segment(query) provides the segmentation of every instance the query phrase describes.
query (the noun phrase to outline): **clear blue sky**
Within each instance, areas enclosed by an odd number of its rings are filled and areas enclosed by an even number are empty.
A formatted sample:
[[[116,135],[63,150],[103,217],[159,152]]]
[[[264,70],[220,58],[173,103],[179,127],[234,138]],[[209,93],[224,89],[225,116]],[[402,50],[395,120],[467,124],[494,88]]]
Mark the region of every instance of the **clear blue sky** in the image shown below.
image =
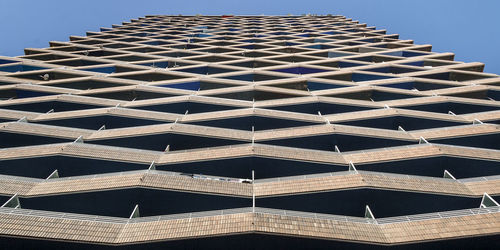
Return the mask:
[[[442,52],[454,52],[457,60],[469,62],[476,61],[486,63],[486,72],[500,74],[500,14],[500,0],[301,0],[257,0],[249,1],[227,0],[116,0],[85,0],[81,1],[63,0],[0,0],[0,55],[14,56],[22,54],[25,47],[47,47],[50,40],[67,41],[70,35],[84,35],[86,31],[98,31],[100,27],[106,27],[149,14],[182,14],[186,15],[199,14],[213,15],[226,14],[263,14],[267,15],[280,14],[340,14],[381,29],[387,29],[389,33],[398,33],[402,39],[412,39],[419,44],[433,44],[433,51]]]

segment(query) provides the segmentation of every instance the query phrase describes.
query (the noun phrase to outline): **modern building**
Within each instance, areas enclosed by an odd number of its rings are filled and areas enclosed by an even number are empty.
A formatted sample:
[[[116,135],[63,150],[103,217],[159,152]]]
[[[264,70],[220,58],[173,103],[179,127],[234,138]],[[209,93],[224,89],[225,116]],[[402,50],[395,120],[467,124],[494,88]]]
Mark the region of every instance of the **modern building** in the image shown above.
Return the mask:
[[[419,45],[342,16],[299,16],[149,16],[80,36],[72,36],[68,42],[51,42],[48,48],[27,48],[24,56],[0,58],[0,205],[0,249],[139,249],[192,249],[196,248],[259,249],[317,249],[440,248],[471,249],[500,248],[500,121],[500,76],[482,72],[485,64],[454,61],[454,53],[431,53],[432,45]]]

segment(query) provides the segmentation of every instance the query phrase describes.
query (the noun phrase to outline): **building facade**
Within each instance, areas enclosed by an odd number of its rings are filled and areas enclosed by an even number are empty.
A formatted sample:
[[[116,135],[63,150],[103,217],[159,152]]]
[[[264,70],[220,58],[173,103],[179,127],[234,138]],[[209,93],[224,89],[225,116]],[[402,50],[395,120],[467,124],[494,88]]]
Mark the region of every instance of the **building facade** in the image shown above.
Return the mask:
[[[342,16],[229,16],[149,16],[79,36],[71,36],[68,42],[51,41],[48,48],[27,48],[23,57],[0,57],[0,205],[0,248],[73,249],[163,249],[230,248],[248,249],[395,248],[499,248],[500,226],[500,76],[482,72],[485,64],[454,61],[454,53],[433,53],[430,45],[419,45]]]

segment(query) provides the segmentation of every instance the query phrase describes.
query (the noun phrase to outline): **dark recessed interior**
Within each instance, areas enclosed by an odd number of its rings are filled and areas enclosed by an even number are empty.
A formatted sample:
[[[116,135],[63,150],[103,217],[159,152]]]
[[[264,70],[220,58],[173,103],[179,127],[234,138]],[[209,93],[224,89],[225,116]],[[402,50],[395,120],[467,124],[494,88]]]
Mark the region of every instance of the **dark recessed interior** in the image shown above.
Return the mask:
[[[290,176],[323,173],[342,171],[347,171],[349,167],[340,165],[321,163],[268,158],[258,157],[244,157],[240,158],[222,159],[216,160],[180,163],[176,164],[160,165],[155,166],[157,170],[164,170],[184,173],[208,175],[248,179],[251,179],[251,171],[254,170],[256,179],[270,178]]]
[[[65,88],[84,90],[115,87],[124,86],[126,84],[122,84],[113,82],[108,82],[91,80],[88,80],[84,81],[76,81],[61,83],[50,84],[49,86]]]
[[[486,100],[499,101],[500,99],[500,91],[490,90],[481,90],[481,91],[461,92],[462,93],[450,94],[446,94],[447,96],[451,96],[467,98],[480,99]]]
[[[21,72],[30,71],[47,69],[47,68],[35,66],[20,64],[16,64],[18,65],[4,66],[0,67],[0,71],[5,72]]]
[[[315,65],[334,68],[348,68],[352,67],[365,66],[366,64],[350,62],[351,61],[335,61],[333,62],[326,62],[316,63]]]
[[[147,164],[141,164],[129,162],[121,162],[98,159],[82,158],[78,157],[62,156],[56,155],[58,156],[48,156],[17,159],[0,161],[0,174],[37,178],[47,178],[54,170],[58,170],[59,177],[64,177],[99,174],[136,170],[145,170],[150,166]]]
[[[0,118],[0,123],[7,122],[11,122],[16,121],[16,120],[4,118]]]
[[[346,81],[353,82],[357,82],[372,81],[376,80],[389,79],[394,77],[389,76],[360,73],[352,73],[350,74],[341,74],[325,76],[321,76],[318,78],[323,78],[333,80]]]
[[[34,112],[45,113],[53,109],[55,113],[56,112],[79,110],[88,109],[103,108],[102,106],[98,106],[93,104],[89,104],[77,103],[57,101],[50,101],[46,102],[42,102],[30,103],[19,104],[0,106],[1,109],[5,109],[25,111]]]
[[[155,68],[175,68],[185,66],[193,65],[192,63],[188,63],[176,61],[151,61],[144,63],[140,63],[137,65],[147,66]]]
[[[16,78],[33,80],[44,81],[57,80],[73,78],[82,77],[82,75],[72,74],[68,73],[54,72],[43,72],[41,73],[26,73],[22,74],[12,75],[10,77]]]
[[[3,89],[5,90],[0,90],[0,100],[18,99],[36,97],[54,95],[60,94],[58,93],[47,92],[16,89]]]
[[[30,209],[54,211],[120,217],[128,217],[137,203],[139,205],[141,217],[202,211],[235,208],[251,206],[251,199],[243,198],[160,190],[136,188],[83,193],[27,198],[20,198],[21,207]],[[475,208],[479,207],[481,197],[475,198],[419,193],[370,189],[347,190],[282,196],[275,197],[257,198],[256,206],[261,207],[299,211],[352,216],[363,217],[365,209],[365,205],[369,205],[376,218],[380,218],[396,216]]]
[[[206,75],[217,74],[222,73],[233,72],[234,70],[222,68],[206,66],[201,67],[187,68],[182,69],[178,69],[178,71],[180,71],[190,73]]]
[[[110,58],[108,59],[112,59],[114,60],[130,62],[137,61],[142,61],[154,59],[153,57],[140,56],[134,55],[128,55],[126,56],[121,56]]]
[[[265,107],[263,108],[269,109],[287,111],[305,113],[314,114],[318,114],[318,111],[320,111],[322,115],[332,114],[361,111],[375,109],[375,107],[369,107],[350,105],[329,103],[319,102],[312,103],[308,103],[291,105],[282,106]]]
[[[499,150],[500,148],[500,132],[495,134],[489,134],[470,136],[458,137],[441,139],[427,140],[430,142],[434,143],[447,144],[461,146],[483,148]]]
[[[351,135],[331,134],[326,134],[324,135],[302,137],[298,137],[274,140],[259,141],[260,143],[267,144],[290,147],[320,150],[331,151],[335,151],[335,144],[341,152],[347,151],[362,150],[377,148],[401,146],[415,144],[418,142],[400,140],[371,137],[367,137]]]
[[[80,69],[82,70],[95,72],[102,73],[110,74],[115,73],[120,73],[136,71],[138,70],[136,69],[126,67],[118,66],[107,66],[105,67],[100,67],[92,68]]]
[[[22,57],[26,59],[36,60],[47,61],[65,59],[72,58],[71,56],[67,56],[52,54],[38,54],[34,55],[27,55]]]
[[[114,51],[102,50],[95,50],[91,51],[82,51],[77,53],[80,54],[92,57],[99,57],[110,56],[121,55],[124,53]],[[100,42],[95,41],[98,43]],[[89,42],[91,42],[90,40]]]
[[[395,56],[402,57],[412,57],[419,56],[428,55],[428,53],[424,53],[420,52],[407,50],[408,51],[397,51],[382,53],[385,55]]]
[[[252,68],[258,68],[271,66],[280,65],[278,64],[261,61],[244,61],[246,62],[232,63],[226,65],[229,65],[241,67]]]
[[[478,80],[480,79],[491,78],[492,76],[477,74],[468,73],[454,72],[445,72],[441,73],[437,73],[414,76],[417,77],[431,79],[439,80],[460,81],[458,82],[467,81]]]
[[[193,82],[177,83],[160,85],[156,85],[154,86],[161,87],[172,88],[179,89],[196,91],[203,90],[217,89],[221,88],[232,87],[238,86],[236,85],[225,84],[219,83],[200,81],[195,81]]]
[[[252,51],[248,52],[244,51],[246,52],[241,52],[233,54],[233,55],[238,56],[247,57],[256,58],[270,56],[275,55],[275,54],[259,51]],[[245,48],[252,48],[251,44],[250,46],[246,46]]]
[[[493,106],[474,104],[467,103],[447,102],[442,103],[435,103],[418,105],[404,106],[397,107],[399,108],[415,110],[432,112],[443,113],[447,113],[450,111],[458,115],[463,114],[500,110],[500,106]]]
[[[0,204],[1,204],[0,206],[4,204],[9,198],[10,200],[10,196],[0,195]]]
[[[318,59],[308,57],[298,56],[282,56],[280,57],[274,57],[270,59],[273,60],[285,62],[292,63],[304,62],[316,60]]]
[[[64,60],[52,62],[49,63],[54,64],[67,66],[74,67],[86,66],[103,64],[103,62],[94,61],[90,60],[76,59],[72,59],[68,60]]]
[[[283,83],[270,85],[270,86],[284,88],[288,89],[292,89],[308,91],[312,91],[329,89],[333,89],[346,87],[350,87],[350,86],[334,84],[309,81],[302,81],[304,82]]]
[[[380,218],[398,216],[456,210],[474,208],[478,208],[481,201],[481,197],[475,198],[408,192],[371,189],[356,189],[352,190],[335,191],[274,197],[260,198],[256,199],[256,206],[261,207],[299,211],[363,217],[365,212],[365,206],[368,205],[376,218]]]
[[[287,98],[298,97],[297,95],[284,93],[271,92],[263,91],[247,91],[243,92],[235,92],[222,94],[212,95],[215,97],[233,99],[248,101],[254,101],[252,100],[258,101],[267,100],[278,99]]]
[[[127,108],[140,109],[154,111],[172,113],[183,114],[188,110],[190,114],[197,113],[210,112],[228,110],[240,108],[238,107],[221,105],[205,103],[191,102],[179,102],[177,103],[169,103],[153,105],[141,106],[129,107]]]
[[[104,125],[106,129],[122,128],[127,127],[143,126],[150,125],[168,123],[168,121],[164,121],[148,119],[137,118],[117,116],[111,115],[97,115],[99,116],[78,117],[65,119],[37,121],[37,123],[56,126],[69,127],[77,128],[90,129],[96,130],[100,128]]]
[[[397,130],[400,125],[405,131],[424,129],[439,128],[452,126],[467,125],[472,123],[463,123],[450,121],[429,119],[415,117],[403,116],[389,116],[391,117],[386,117],[370,119],[336,122],[336,123],[345,125],[365,127],[385,129]]]
[[[174,58],[183,57],[195,56],[199,54],[180,51],[171,51],[173,52],[168,52],[156,54],[157,56],[174,57]]]
[[[25,134],[21,134],[4,132],[0,132],[0,148],[5,148],[25,146],[29,146],[47,144],[67,142],[73,141],[75,139],[67,139],[52,137]]]
[[[190,60],[194,60],[197,61],[213,63],[218,62],[222,62],[234,60],[236,59],[226,57],[218,56],[201,56],[203,57],[190,58]]]
[[[106,92],[102,93],[87,94],[87,96],[102,98],[120,100],[126,101],[141,100],[160,98],[174,96],[173,94],[165,93],[152,92],[136,90],[127,90],[125,91]]]
[[[447,88],[455,87],[459,87],[461,85],[457,85],[439,84],[434,83],[414,82],[404,82],[400,83],[395,83],[379,85],[380,86],[395,88],[400,89],[414,90],[415,89],[421,91],[433,90]]]
[[[120,78],[134,80],[151,82],[168,80],[172,80],[185,78],[187,78],[183,76],[173,75],[160,73],[156,73],[150,72],[152,73],[140,73],[131,75],[127,75],[117,76],[115,77]]]
[[[294,67],[292,68],[287,68],[271,70],[273,71],[286,73],[297,74],[309,74],[325,72],[328,70],[314,68],[304,67]]]
[[[275,129],[293,127],[314,125],[319,123],[305,121],[276,118],[257,116],[246,116],[242,117],[239,117],[223,119],[219,119],[200,121],[188,122],[191,124],[205,126],[226,128],[233,129],[247,130],[251,130],[253,125],[255,130],[260,130]]]
[[[365,90],[363,91],[353,92],[334,94],[327,95],[327,96],[341,98],[360,100],[371,101],[384,101],[402,99],[413,98],[420,97],[418,96],[410,95],[406,94],[391,92],[382,91],[376,90]]]
[[[500,175],[500,163],[496,161],[492,161],[468,158],[462,158],[450,156],[438,156],[440,157],[419,158],[397,161],[382,162],[365,164],[356,164],[356,169],[361,170],[383,172],[402,174],[437,177],[443,177],[444,170],[448,170],[456,179],[464,178],[468,178],[484,176]]]
[[[28,198],[20,198],[21,207],[28,209],[87,214],[128,218],[132,212],[136,204],[139,204],[140,215],[144,217],[149,216],[163,215],[194,212],[212,210],[248,207],[252,204],[251,199],[245,198],[223,196],[203,194],[151,189],[132,188],[127,189],[68,194]]]
[[[398,74],[410,73],[413,72],[420,71],[423,69],[408,68],[404,67],[388,66],[389,67],[384,67],[368,69],[364,69],[364,71],[377,72],[381,73]]]
[[[432,67],[436,67],[445,66],[453,64],[454,63],[448,62],[438,61],[422,60],[424,61],[419,61],[404,63],[401,64],[406,65],[407,65],[423,67],[428,66]]]
[[[160,151],[164,151],[169,144],[170,146],[170,150],[182,150],[199,148],[231,145],[244,143],[245,142],[235,140],[189,135],[166,133],[160,134],[148,135],[110,139],[106,139],[94,141],[89,141],[89,143],[114,146]]]
[[[238,75],[228,76],[222,77],[222,78],[234,80],[249,81],[249,82],[260,81],[275,80],[287,78],[285,77],[271,75],[259,74],[255,73],[254,74],[250,74]]]

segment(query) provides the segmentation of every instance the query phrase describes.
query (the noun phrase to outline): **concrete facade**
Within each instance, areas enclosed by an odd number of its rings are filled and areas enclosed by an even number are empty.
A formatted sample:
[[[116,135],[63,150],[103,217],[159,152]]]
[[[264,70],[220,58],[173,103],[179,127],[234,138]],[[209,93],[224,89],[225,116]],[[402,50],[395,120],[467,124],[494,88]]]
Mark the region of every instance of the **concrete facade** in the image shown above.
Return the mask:
[[[46,248],[78,245],[98,247],[152,247],[197,248],[194,242],[215,248],[224,243],[247,239],[273,241],[304,241],[309,247],[328,246],[366,248],[394,246],[415,247],[455,246],[477,241],[476,247],[497,247],[500,229],[500,76],[482,72],[485,64],[453,61],[454,53],[434,53],[431,45],[420,45],[342,16],[148,16],[79,36],[72,36],[68,42],[51,41],[48,48],[26,48],[24,57],[0,57],[0,205],[0,244],[21,248],[40,240]],[[238,248],[263,248],[249,244]]]

